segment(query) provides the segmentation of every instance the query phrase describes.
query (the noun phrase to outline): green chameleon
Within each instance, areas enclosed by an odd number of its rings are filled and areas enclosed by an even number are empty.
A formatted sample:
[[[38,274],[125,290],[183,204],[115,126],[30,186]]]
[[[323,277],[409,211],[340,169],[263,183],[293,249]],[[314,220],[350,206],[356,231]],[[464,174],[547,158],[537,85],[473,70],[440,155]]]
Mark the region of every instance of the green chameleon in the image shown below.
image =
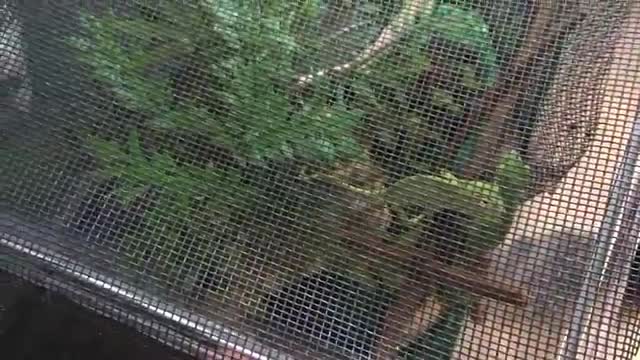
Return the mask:
[[[462,180],[449,173],[438,176],[417,175],[400,181],[390,188],[386,195],[389,202],[400,211],[420,204],[424,210],[419,216],[426,216],[444,208],[457,210],[469,216],[471,220],[466,226],[472,227],[463,251],[470,257],[491,251],[501,244],[510,227],[518,207],[525,200],[530,178],[528,167],[515,152],[510,152],[501,159],[493,182]],[[400,350],[400,359],[449,359],[456,345],[459,336],[464,326],[467,315],[474,303],[474,297],[461,290],[445,287],[440,289],[438,297],[444,302],[445,308],[434,323],[411,343]],[[419,354],[427,348],[429,354]],[[405,212],[404,220],[411,223]]]

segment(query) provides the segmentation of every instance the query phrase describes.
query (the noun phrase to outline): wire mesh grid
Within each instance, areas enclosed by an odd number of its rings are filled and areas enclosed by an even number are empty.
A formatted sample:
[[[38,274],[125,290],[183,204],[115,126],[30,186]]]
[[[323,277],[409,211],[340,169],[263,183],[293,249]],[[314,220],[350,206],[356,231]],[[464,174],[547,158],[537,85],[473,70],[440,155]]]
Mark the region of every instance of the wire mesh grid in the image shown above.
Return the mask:
[[[234,359],[594,359],[631,358],[636,345],[634,285],[638,195],[635,168],[640,138],[640,122],[635,121],[638,93],[639,4],[624,1],[336,0],[194,0],[190,1],[6,2],[1,11],[0,80],[3,91],[0,119],[0,267],[61,292],[97,312],[137,326],[144,333],[201,358]]]

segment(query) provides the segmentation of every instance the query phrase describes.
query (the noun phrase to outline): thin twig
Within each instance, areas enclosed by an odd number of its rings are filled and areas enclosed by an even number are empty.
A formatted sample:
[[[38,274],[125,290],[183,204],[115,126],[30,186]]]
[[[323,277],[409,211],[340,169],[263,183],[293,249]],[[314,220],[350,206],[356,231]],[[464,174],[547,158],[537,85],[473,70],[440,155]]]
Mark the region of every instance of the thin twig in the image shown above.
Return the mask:
[[[428,261],[423,261],[421,271],[443,285],[465,291],[478,296],[490,298],[497,301],[519,306],[525,306],[528,302],[526,295],[520,290],[504,282],[493,280],[485,276],[479,276],[476,272],[452,266],[447,266],[430,258]],[[399,251],[393,252],[388,250],[374,249],[370,250],[377,252],[379,258],[381,254],[385,262],[396,263],[400,264],[405,262],[409,251]]]
[[[474,272],[466,270],[439,266],[435,264],[429,264],[425,267],[433,273],[435,278],[444,283],[452,287],[460,289],[476,295],[493,299],[497,301],[519,306],[526,306],[528,302],[527,296],[519,289],[513,287],[503,282],[497,281],[484,277],[480,277]]]
[[[352,61],[332,67],[328,69],[324,69],[312,74],[307,74],[299,77],[296,83],[299,86],[303,86],[311,82],[316,78],[347,71],[357,68],[379,54],[400,39],[409,25],[413,22],[420,12],[430,12],[434,4],[434,0],[411,0],[406,3],[400,12],[389,25],[386,26],[373,44],[368,47],[357,57]]]

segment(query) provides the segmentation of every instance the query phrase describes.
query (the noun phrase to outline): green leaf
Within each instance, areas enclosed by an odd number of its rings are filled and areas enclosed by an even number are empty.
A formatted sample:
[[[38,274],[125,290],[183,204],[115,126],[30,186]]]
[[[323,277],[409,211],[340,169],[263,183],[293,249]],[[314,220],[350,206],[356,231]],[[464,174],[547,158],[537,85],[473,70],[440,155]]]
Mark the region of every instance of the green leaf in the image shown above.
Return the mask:
[[[135,163],[146,162],[146,159],[144,155],[140,144],[139,135],[137,130],[132,130],[129,135],[127,143],[127,149],[132,162]]]
[[[90,138],[88,141],[90,146],[94,151],[96,157],[101,168],[101,174],[106,178],[121,177],[126,169],[127,154],[120,148],[120,145],[115,142],[107,141],[97,138]]]
[[[500,188],[500,193],[505,202],[506,207],[508,212],[514,212],[524,199],[530,182],[530,171],[528,166],[515,151],[511,151],[503,156],[497,168],[496,177],[496,182]]]
[[[124,207],[131,206],[134,200],[145,193],[149,189],[147,185],[142,184],[138,184],[124,183],[114,190],[113,194],[116,198]]]
[[[83,34],[68,41],[100,86],[116,97],[116,102],[144,120],[139,130],[130,132],[125,144],[106,142],[98,144],[100,169],[120,178],[115,196],[127,203],[152,188],[158,197],[143,217],[154,241],[151,245],[137,241],[141,248],[132,250],[138,260],[146,250],[162,264],[164,273],[171,274],[182,265],[178,254],[183,226],[193,229],[206,218],[228,226],[238,213],[242,214],[263,203],[255,186],[247,183],[244,171],[207,164],[210,159],[200,159],[198,166],[176,162],[173,140],[181,134],[202,134],[207,146],[222,147],[231,151],[233,157],[260,166],[260,161],[302,159],[331,166],[337,161],[346,160],[363,152],[352,135],[362,116],[362,111],[347,109],[340,98],[332,107],[327,103],[329,83],[324,84],[324,95],[301,99],[303,109],[294,108],[286,92],[295,70],[303,49],[298,42],[301,27],[312,22],[309,17],[319,13],[322,1],[311,0],[304,2],[260,1],[259,7],[255,1],[219,0],[183,5],[166,2],[153,9],[154,19],[148,20],[147,10],[122,16],[108,14],[86,18]],[[206,98],[190,93],[176,101],[175,77],[177,71],[194,66],[207,72],[198,85],[207,88]],[[161,149],[147,148],[143,135],[152,133]]]
[[[497,75],[498,66],[497,57],[489,31],[489,27],[478,13],[473,10],[466,9],[452,5],[446,4],[442,4],[435,9],[432,17],[431,28],[435,34],[449,40],[479,52],[481,57],[481,69],[485,85],[489,85],[493,83]]]

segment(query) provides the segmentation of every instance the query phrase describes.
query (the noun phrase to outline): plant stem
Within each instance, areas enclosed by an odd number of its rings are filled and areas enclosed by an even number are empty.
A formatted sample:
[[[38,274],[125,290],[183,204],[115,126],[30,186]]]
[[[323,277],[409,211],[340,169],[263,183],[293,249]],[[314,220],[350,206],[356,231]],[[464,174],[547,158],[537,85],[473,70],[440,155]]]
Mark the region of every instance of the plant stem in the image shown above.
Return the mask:
[[[422,12],[430,12],[434,5],[434,0],[411,0],[406,2],[399,14],[393,20],[390,24],[386,26],[373,44],[365,49],[360,55],[353,60],[349,62],[335,66],[331,68],[322,70],[312,74],[307,74],[299,77],[296,84],[301,87],[311,82],[316,78],[326,76],[333,73],[339,73],[351,70],[357,68],[379,54],[398,41],[405,32],[407,28],[416,18]]]

